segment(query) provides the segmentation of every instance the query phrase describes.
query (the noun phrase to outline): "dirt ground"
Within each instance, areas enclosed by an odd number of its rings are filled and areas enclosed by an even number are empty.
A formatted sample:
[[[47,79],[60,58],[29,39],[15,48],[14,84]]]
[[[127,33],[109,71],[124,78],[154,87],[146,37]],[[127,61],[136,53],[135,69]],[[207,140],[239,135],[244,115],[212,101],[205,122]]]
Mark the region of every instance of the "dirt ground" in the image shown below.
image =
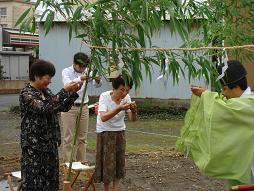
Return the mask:
[[[195,166],[191,160],[172,151],[166,153],[160,152],[138,153],[127,153],[126,157],[127,161],[126,168],[126,177],[121,183],[120,190],[137,191],[149,190],[154,191],[184,191],[182,190],[191,191],[216,191],[225,190],[224,182],[203,176]],[[19,126],[20,120],[18,115],[16,114],[5,112],[0,112],[0,180],[5,178],[3,173],[20,170],[20,150],[18,142],[19,142]],[[83,175],[74,186],[74,191],[80,191],[85,183]],[[95,184],[98,191],[102,190],[102,184]],[[90,158],[94,158],[94,151],[89,151]],[[63,176],[61,170],[61,178],[60,182],[62,182]]]

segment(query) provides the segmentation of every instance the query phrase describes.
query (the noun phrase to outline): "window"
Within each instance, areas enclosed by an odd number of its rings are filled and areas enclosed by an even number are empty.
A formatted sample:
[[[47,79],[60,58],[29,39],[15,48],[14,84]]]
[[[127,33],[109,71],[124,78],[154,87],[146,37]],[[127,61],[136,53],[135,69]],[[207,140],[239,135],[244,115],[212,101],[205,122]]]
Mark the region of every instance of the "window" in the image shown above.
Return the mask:
[[[2,28],[6,28],[7,26],[7,24],[0,24],[0,25]]]
[[[7,16],[7,8],[0,8],[0,17],[2,18],[6,18]]]

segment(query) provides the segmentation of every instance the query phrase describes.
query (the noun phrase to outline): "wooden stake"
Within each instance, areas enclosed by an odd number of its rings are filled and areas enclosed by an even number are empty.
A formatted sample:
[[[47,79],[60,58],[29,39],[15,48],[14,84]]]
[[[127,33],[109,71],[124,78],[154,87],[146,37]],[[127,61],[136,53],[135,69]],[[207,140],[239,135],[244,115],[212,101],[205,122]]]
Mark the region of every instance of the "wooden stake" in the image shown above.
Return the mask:
[[[71,184],[71,182],[69,181],[64,181],[63,184],[63,191],[72,191]]]

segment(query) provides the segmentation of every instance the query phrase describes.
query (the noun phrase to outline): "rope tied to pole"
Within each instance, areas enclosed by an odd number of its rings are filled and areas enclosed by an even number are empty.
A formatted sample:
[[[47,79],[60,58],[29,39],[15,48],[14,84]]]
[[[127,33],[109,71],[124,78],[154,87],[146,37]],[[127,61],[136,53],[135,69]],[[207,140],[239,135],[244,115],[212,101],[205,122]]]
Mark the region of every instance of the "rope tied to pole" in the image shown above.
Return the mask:
[[[254,44],[248,44],[246,45],[225,46],[216,46],[204,47],[186,48],[162,48],[158,47],[146,48],[128,47],[119,47],[115,50],[132,50],[149,51],[162,51],[160,52],[167,51],[193,51],[210,50],[225,50],[242,49],[246,49],[254,52]],[[91,49],[100,49],[113,50],[113,48],[111,47],[103,46],[99,46],[91,45],[89,44],[84,41],[81,42]]]

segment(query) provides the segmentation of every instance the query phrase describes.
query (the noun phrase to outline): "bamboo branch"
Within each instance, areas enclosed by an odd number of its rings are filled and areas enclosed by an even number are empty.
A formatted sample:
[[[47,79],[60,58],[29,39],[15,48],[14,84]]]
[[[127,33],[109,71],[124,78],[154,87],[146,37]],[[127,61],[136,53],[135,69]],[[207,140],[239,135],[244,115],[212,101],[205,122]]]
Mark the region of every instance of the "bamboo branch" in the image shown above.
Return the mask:
[[[69,161],[70,165],[69,166],[66,180],[69,181],[70,181],[71,177],[71,173],[73,158],[74,152],[76,145],[77,137],[77,133],[79,129],[80,125],[80,121],[83,109],[83,105],[85,100],[86,90],[87,92],[87,86],[89,81],[87,79],[85,82],[85,86],[84,91],[82,97],[81,104],[80,106],[78,115],[76,116],[75,131],[73,140],[73,144],[71,152],[71,156]],[[91,64],[89,64],[88,67],[88,75],[90,74],[91,70]]]

